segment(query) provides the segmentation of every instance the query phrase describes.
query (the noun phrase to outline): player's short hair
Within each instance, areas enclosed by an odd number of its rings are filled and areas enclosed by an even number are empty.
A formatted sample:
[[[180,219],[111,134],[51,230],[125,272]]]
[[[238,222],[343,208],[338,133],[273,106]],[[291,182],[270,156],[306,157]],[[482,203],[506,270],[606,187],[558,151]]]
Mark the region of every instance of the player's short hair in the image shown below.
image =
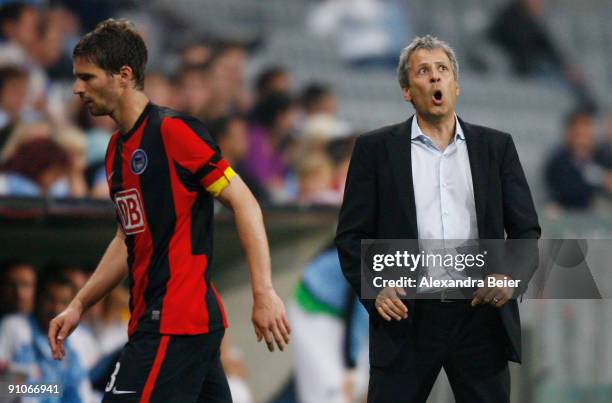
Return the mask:
[[[100,67],[108,73],[117,74],[123,66],[128,66],[132,69],[137,89],[144,90],[145,69],[147,61],[147,48],[141,35],[137,33],[133,24],[126,20],[116,20],[111,18],[99,23],[94,30],[83,36],[73,51],[73,58],[81,57],[86,59]]]
[[[450,61],[455,80],[458,80],[459,67],[455,53],[451,46],[447,42],[443,41],[432,35],[426,35],[422,37],[417,37],[406,47],[402,51],[399,58],[399,63],[397,69],[397,76],[401,89],[409,87],[409,61],[412,54],[421,49],[432,50],[440,48],[445,52]]]

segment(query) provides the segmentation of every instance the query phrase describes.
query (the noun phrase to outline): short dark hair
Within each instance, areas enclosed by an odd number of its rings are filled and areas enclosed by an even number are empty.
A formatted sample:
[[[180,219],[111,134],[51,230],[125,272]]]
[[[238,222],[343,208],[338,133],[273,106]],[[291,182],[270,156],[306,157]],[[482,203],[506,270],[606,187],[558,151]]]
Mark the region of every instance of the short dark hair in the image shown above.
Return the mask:
[[[287,70],[280,66],[273,66],[267,68],[260,73],[257,77],[255,81],[255,88],[258,94],[265,94],[269,92],[271,83],[276,77],[288,74]]]
[[[294,103],[290,95],[282,92],[272,92],[260,100],[255,106],[252,112],[252,117],[253,121],[267,128],[273,127],[277,119],[280,115],[293,107]]]
[[[311,110],[326,96],[332,94],[332,90],[330,86],[322,83],[313,82],[306,86],[302,92],[300,96],[300,102],[303,108],[307,111]]]
[[[228,114],[215,119],[205,122],[206,129],[216,143],[228,134],[228,129],[231,123],[235,121],[245,121],[245,118],[239,114]]]
[[[118,74],[122,66],[128,66],[132,69],[137,89],[144,89],[145,70],[147,61],[147,50],[143,38],[137,33],[133,24],[126,20],[116,20],[111,18],[99,23],[94,30],[84,35],[74,49],[73,58],[82,57],[95,64],[107,72],[113,74]]]

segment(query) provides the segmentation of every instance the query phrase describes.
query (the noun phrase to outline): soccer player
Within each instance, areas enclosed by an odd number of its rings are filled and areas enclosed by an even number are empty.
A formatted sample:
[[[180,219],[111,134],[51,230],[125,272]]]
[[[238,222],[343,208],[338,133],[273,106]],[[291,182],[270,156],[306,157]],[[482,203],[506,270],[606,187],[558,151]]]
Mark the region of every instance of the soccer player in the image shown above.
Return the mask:
[[[233,211],[240,239],[247,257],[254,301],[252,319],[258,341],[265,340],[270,351],[277,345],[281,351],[289,341],[290,330],[283,303],[272,287],[268,246],[260,208],[250,191],[223,158],[201,123],[195,119],[151,103],[143,92],[144,73],[147,56],[146,45],[129,22],[110,19],[100,23],[93,31],[83,36],[73,51],[75,81],[73,89],[93,116],[109,115],[120,128],[111,138],[106,155],[106,173],[111,196],[117,210],[118,230],[92,276],[64,311],[51,321],[48,336],[54,358],[60,359],[65,355],[64,342],[78,324],[84,312],[129,275],[131,317],[128,329],[129,340],[122,352],[105,390],[104,402],[125,401],[156,402],[231,402],[231,396],[219,357],[219,348],[227,323],[222,303],[211,279],[213,196]]]

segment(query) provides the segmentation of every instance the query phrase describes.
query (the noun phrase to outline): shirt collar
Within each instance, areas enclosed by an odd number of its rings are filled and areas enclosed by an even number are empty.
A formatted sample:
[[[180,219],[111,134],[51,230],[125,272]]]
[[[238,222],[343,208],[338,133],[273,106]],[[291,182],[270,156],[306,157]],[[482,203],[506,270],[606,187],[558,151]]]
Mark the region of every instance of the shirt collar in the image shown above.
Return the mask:
[[[418,124],[416,115],[417,114],[413,115],[411,130],[411,140],[422,139],[428,139],[430,140],[428,136],[423,132]],[[454,141],[461,140],[465,140],[465,136],[462,128],[459,122],[457,115],[455,113],[455,136]]]

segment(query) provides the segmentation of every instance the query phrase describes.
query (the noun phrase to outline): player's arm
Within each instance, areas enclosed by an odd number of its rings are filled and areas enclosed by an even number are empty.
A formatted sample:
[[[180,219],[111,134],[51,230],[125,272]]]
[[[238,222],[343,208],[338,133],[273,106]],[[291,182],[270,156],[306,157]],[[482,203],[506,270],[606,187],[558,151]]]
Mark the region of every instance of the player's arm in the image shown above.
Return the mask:
[[[125,236],[123,230],[118,226],[116,234],[112,240],[93,274],[83,287],[79,291],[67,308],[50,322],[48,334],[48,338],[54,359],[61,359],[65,356],[64,341],[77,326],[84,312],[96,303],[120,283],[128,275],[127,250],[125,243]]]
[[[274,351],[274,340],[282,352],[289,341],[290,328],[283,303],[276,293],[272,285],[270,257],[262,213],[259,205],[248,188],[238,175],[235,175],[229,183],[218,196],[219,200],[227,207],[233,211],[240,240],[246,255],[250,276],[254,301],[252,319],[258,341],[265,339],[270,351]]]

